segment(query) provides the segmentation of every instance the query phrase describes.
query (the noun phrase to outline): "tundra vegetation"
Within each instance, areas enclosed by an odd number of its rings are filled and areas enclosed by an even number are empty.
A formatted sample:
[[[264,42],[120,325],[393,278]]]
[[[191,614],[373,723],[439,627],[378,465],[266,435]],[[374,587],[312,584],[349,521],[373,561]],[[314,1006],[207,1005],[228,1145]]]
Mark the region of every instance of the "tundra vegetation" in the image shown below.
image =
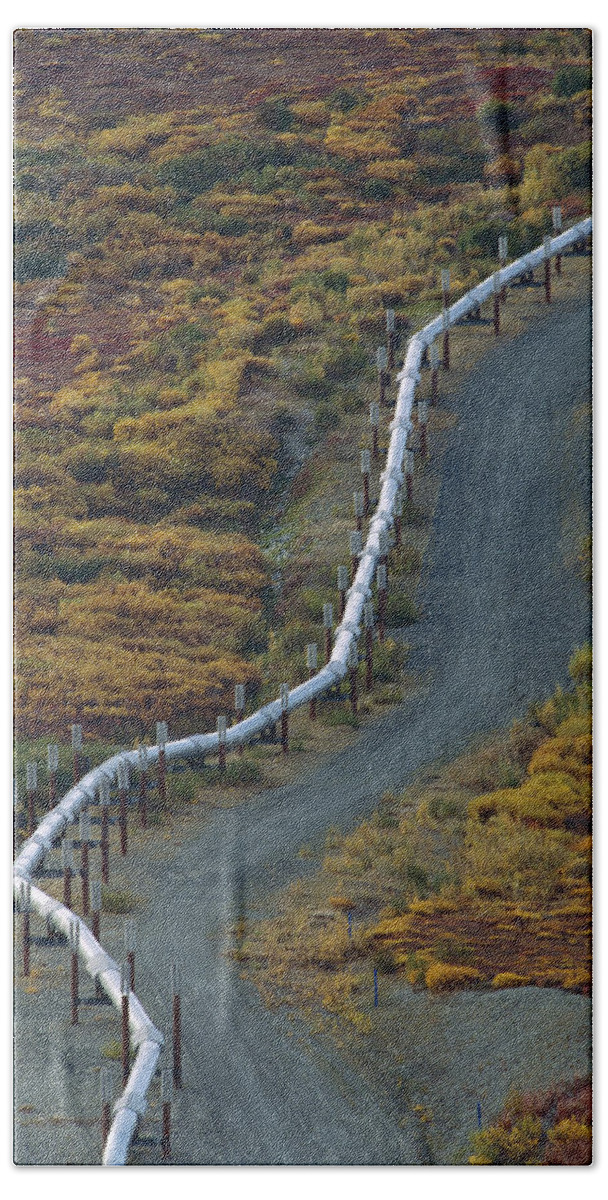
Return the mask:
[[[531,248],[550,227],[550,205],[561,202],[566,223],[589,209],[590,143],[589,36],[577,30],[31,30],[16,34],[16,346],[17,738],[51,740],[73,720],[101,743],[150,735],[155,719],[167,719],[172,734],[211,726],[218,712],[231,712],[234,682],[247,682],[250,701],[304,675],[304,644],[319,637],[319,613],[334,588],[336,558],[316,554],[316,536],[334,520],[336,472],[348,446],[356,456],[375,382],[373,351],[384,335],[384,308],[394,307],[400,338],[439,306],[439,268],[450,265],[455,296],[494,267],[498,234],[508,231],[511,256]],[[562,825],[575,812],[582,783],[571,771],[580,735],[556,732],[555,763],[531,769],[525,788],[506,783],[493,800],[480,792],[466,818],[470,904],[495,886],[527,820],[541,860],[569,878],[574,833]],[[397,907],[375,934],[378,951],[415,955],[419,975],[431,967],[407,934],[385,924],[407,920]],[[425,904],[436,870],[421,880],[416,856],[403,865],[403,903]],[[526,859],[499,902],[521,907],[523,928],[534,924],[524,903],[532,867]],[[429,821],[462,822],[449,795],[435,798]],[[416,618],[412,597],[393,603],[409,619]],[[434,838],[416,818],[417,837]],[[390,803],[378,820],[393,821]]]
[[[401,795],[386,794],[376,811],[349,833],[330,830],[320,868],[311,878],[297,881],[272,905],[277,915],[236,931],[234,952],[270,1003],[287,1002],[305,1009],[315,1022],[337,1030],[350,1026],[363,1034],[373,1029],[369,982],[373,970],[416,988],[438,993],[465,988],[553,987],[588,994],[590,989],[591,654],[588,645],[575,652],[570,663],[571,688],[557,691],[506,732],[485,741],[453,762],[424,771]]]

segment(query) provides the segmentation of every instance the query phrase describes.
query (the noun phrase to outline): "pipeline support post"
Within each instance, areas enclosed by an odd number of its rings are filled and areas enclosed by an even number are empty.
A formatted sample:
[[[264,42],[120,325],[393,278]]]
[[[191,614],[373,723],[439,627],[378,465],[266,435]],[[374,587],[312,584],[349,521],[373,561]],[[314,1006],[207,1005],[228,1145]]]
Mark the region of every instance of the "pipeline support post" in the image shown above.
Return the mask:
[[[408,503],[412,503],[413,499],[413,485],[414,463],[414,451],[410,448],[406,448],[404,455],[404,465],[406,484],[406,499]]]
[[[370,481],[371,459],[369,449],[362,449],[360,457],[360,467],[363,484],[364,506],[364,515],[366,519],[369,513],[370,501]]]
[[[63,874],[63,903],[66,908],[71,908],[71,882],[73,867],[73,857],[72,840],[68,837],[64,837],[61,842],[61,859]]]
[[[555,205],[552,209],[552,221],[554,236],[557,237],[562,233],[562,211],[561,206]],[[558,253],[555,260],[555,269],[557,277],[561,275],[562,267],[562,256]]]
[[[288,715],[289,687],[288,683],[283,682],[280,686],[281,718],[281,739],[282,753],[287,755],[289,746],[288,743]]]
[[[125,759],[121,759],[118,764],[117,772],[118,778],[119,800],[119,821],[120,843],[120,852],[123,857],[127,854],[128,846],[127,821],[127,805],[129,785],[129,768],[128,763]]]
[[[130,975],[129,964],[122,962],[121,967],[121,1053],[122,1087],[123,1091],[128,1083],[129,1074],[130,1054],[129,1019],[130,991],[129,985]]]
[[[349,681],[349,686],[351,709],[352,715],[356,718],[358,710],[358,681],[357,677],[358,673],[358,651],[356,643],[353,641],[350,645],[348,655]]]
[[[142,743],[137,747],[139,774],[140,772],[139,795],[139,810],[141,829],[147,828],[147,783],[148,753],[147,746]]]
[[[181,1024],[181,1003],[178,966],[174,961],[170,969],[172,994],[172,1040],[173,1062],[173,1087],[177,1090],[182,1088],[182,1047]]]
[[[81,867],[81,881],[82,907],[83,915],[88,916],[89,912],[89,855],[91,832],[90,816],[87,810],[83,809],[80,815],[80,831]]]
[[[53,809],[56,803],[57,797],[57,775],[59,760],[59,749],[57,744],[47,744],[47,760],[49,791],[49,810]]]
[[[101,864],[101,874],[102,882],[107,885],[109,881],[109,817],[110,795],[110,780],[104,775],[99,783],[98,794],[101,811],[100,840]]]
[[[244,718],[246,703],[245,686],[242,682],[235,685],[235,694],[234,698],[235,708],[235,723],[240,723]],[[244,745],[242,741],[238,745],[238,755],[241,756],[244,754]]]
[[[307,667],[310,679],[316,674],[318,660],[317,647],[317,643],[308,643],[306,649]],[[309,717],[310,721],[316,721],[316,697],[312,696],[310,700],[309,705]]]
[[[349,585],[348,568],[342,565],[337,567],[337,585],[339,597],[339,620],[343,618],[346,605],[346,594]]]
[[[363,546],[362,539],[362,533],[358,530],[353,530],[349,535],[349,543],[351,562],[351,582],[354,582],[358,568],[359,561],[362,551]]]
[[[495,336],[500,335],[500,276],[498,272],[493,273],[493,327]]]
[[[374,612],[372,600],[365,602],[364,609],[365,649],[366,672],[365,679],[365,689],[369,694],[373,689],[373,640]]]
[[[216,725],[218,737],[218,762],[220,773],[224,774],[226,770],[226,741],[227,719],[223,713],[217,716],[217,723]]]
[[[543,240],[544,260],[544,277],[545,299],[546,303],[551,303],[551,251],[552,239],[548,234]]]
[[[78,1019],[79,990],[78,985],[78,954],[80,938],[80,922],[76,919],[70,920],[69,931],[69,941],[71,957],[71,1024],[78,1024]]]
[[[378,457],[379,453],[379,445],[378,440],[380,416],[380,408],[379,404],[372,402],[369,407],[369,413],[370,425],[372,433],[372,456],[375,461]]]
[[[498,238],[498,252],[499,266],[501,271],[506,268],[508,259],[508,236],[504,234]],[[507,289],[506,285],[503,285],[500,291],[500,299],[503,304],[506,302],[507,296]]]
[[[162,1119],[161,1152],[163,1161],[167,1161],[171,1155],[171,1109],[172,1095],[171,1080],[168,1072],[161,1070],[161,1076],[160,1091],[161,1095]]]
[[[158,747],[157,776],[158,796],[160,805],[164,807],[166,803],[166,745],[168,738],[168,723],[165,721],[156,721],[156,742]]]
[[[443,335],[443,367],[446,371],[450,369],[450,355],[449,324],[448,311],[450,299],[450,270],[444,267],[441,271],[442,305]]]
[[[387,570],[385,564],[378,564],[376,571],[376,580],[378,595],[378,627],[379,641],[384,642],[386,615],[387,583]]]
[[[430,345],[431,384],[431,404],[436,404],[438,396],[438,379],[440,358],[438,348],[435,341]]]

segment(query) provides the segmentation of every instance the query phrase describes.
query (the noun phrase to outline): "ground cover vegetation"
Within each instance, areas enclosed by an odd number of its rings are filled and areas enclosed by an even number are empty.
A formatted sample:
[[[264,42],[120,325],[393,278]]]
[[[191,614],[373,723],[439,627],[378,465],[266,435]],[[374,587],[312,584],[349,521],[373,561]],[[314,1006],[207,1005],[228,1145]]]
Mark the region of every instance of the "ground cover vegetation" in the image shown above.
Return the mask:
[[[17,734],[25,747],[79,720],[92,739],[131,741],[167,718],[172,735],[212,725],[218,712],[231,711],[234,682],[247,682],[250,702],[305,674],[304,646],[317,639],[323,600],[335,598],[335,552],[331,537],[318,554],[320,529],[344,535],[352,523],[335,494],[345,464],[357,458],[375,388],[374,349],[384,336],[384,308],[394,306],[401,340],[440,303],[439,267],[451,266],[454,296],[493,268],[498,234],[508,231],[512,256],[537,243],[550,226],[550,205],[560,201],[566,222],[588,211],[590,148],[589,38],[578,31],[181,31],[109,30],[19,31],[16,58],[16,346]],[[395,621],[416,616],[411,587],[392,615]],[[414,545],[401,573],[412,582],[421,551]],[[396,684],[389,665],[378,664],[388,690]],[[518,820],[504,799],[499,820]]]
[[[472,1165],[586,1165],[591,1161],[592,1127],[592,1102],[591,1085],[589,1079],[577,1079],[568,1084],[562,1084],[543,1092],[524,1095],[513,1093],[496,1121],[473,1137],[473,1153],[469,1159]]]
[[[319,871],[291,886],[274,904],[276,916],[235,930],[235,952],[271,1004],[284,1001],[303,1007],[314,1020],[329,1018],[330,1027],[350,1026],[364,1034],[372,1029],[369,982],[372,972],[436,993],[465,988],[557,987],[587,994],[590,988],[590,808],[591,804],[590,647],[575,652],[570,663],[571,688],[560,690],[504,733],[485,741],[453,762],[428,769],[401,795],[386,794],[375,812],[348,834],[330,829]]]

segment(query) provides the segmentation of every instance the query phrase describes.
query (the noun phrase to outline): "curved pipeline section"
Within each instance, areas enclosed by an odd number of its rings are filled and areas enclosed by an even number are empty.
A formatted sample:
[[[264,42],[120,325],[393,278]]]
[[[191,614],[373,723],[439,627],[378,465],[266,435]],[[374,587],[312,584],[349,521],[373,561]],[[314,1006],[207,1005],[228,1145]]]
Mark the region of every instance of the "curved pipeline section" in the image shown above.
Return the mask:
[[[385,467],[380,477],[381,492],[353,582],[349,590],[343,616],[334,633],[334,644],[329,662],[314,676],[289,691],[286,706],[288,713],[320,696],[347,674],[350,649],[360,637],[364,604],[370,596],[381,544],[393,525],[393,504],[403,481],[403,460],[412,423],[412,408],[424,352],[437,336],[492,297],[497,290],[592,234],[592,218],[588,218],[482,281],[411,338],[402,369],[397,377],[399,385]],[[148,1088],[154,1075],[165,1038],[154,1026],[134,993],[129,994],[129,1030],[137,1052],[126,1087],[114,1107],[114,1117],[103,1155],[103,1165],[125,1165],[138,1117],[145,1112]],[[24,844],[14,864],[14,894],[18,900],[22,886],[30,881],[51,847],[93,799],[102,780],[117,781],[119,762],[137,766],[137,751],[115,755],[86,774],[63,798]],[[30,901],[39,914],[67,936],[71,922],[77,921],[80,928],[79,954],[90,977],[97,979],[116,1009],[121,1007],[120,967],[94,938],[87,925],[70,910],[32,884]],[[244,745],[280,719],[283,707],[279,698],[225,730],[226,748]],[[196,734],[166,744],[166,761],[218,751],[218,733]],[[148,747],[148,762],[153,765],[158,759],[159,746]]]

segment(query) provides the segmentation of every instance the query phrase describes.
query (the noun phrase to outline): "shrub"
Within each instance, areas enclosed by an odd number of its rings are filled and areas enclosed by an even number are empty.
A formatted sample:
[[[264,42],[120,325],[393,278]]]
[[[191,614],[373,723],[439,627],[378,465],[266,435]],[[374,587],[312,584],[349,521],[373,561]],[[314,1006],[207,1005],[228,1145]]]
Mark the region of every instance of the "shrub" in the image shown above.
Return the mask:
[[[475,968],[457,965],[450,965],[443,963],[435,963],[426,970],[425,977],[426,988],[432,991],[451,991],[462,988],[473,986],[481,980],[481,972]]]
[[[503,989],[520,987],[529,985],[530,978],[511,972],[503,972],[495,975],[491,983],[492,989]]]
[[[525,1114],[514,1122],[509,1119],[476,1133],[472,1139],[474,1151],[468,1162],[473,1165],[530,1165],[539,1162],[539,1153],[542,1134],[542,1126],[539,1117],[532,1114]]]
[[[399,626],[408,625],[417,621],[420,615],[417,607],[410,595],[405,592],[401,591],[389,593],[387,601],[387,623],[392,626]]]
[[[189,803],[195,800],[201,784],[201,778],[199,774],[191,769],[169,774],[169,794],[170,800],[179,803]]]
[[[552,80],[551,91],[555,97],[569,97],[583,90],[588,90],[591,86],[590,67],[582,65],[571,65],[558,69]]]
[[[102,908],[105,913],[124,914],[132,912],[138,906],[138,900],[134,893],[127,889],[110,889],[104,885],[102,888]]]

